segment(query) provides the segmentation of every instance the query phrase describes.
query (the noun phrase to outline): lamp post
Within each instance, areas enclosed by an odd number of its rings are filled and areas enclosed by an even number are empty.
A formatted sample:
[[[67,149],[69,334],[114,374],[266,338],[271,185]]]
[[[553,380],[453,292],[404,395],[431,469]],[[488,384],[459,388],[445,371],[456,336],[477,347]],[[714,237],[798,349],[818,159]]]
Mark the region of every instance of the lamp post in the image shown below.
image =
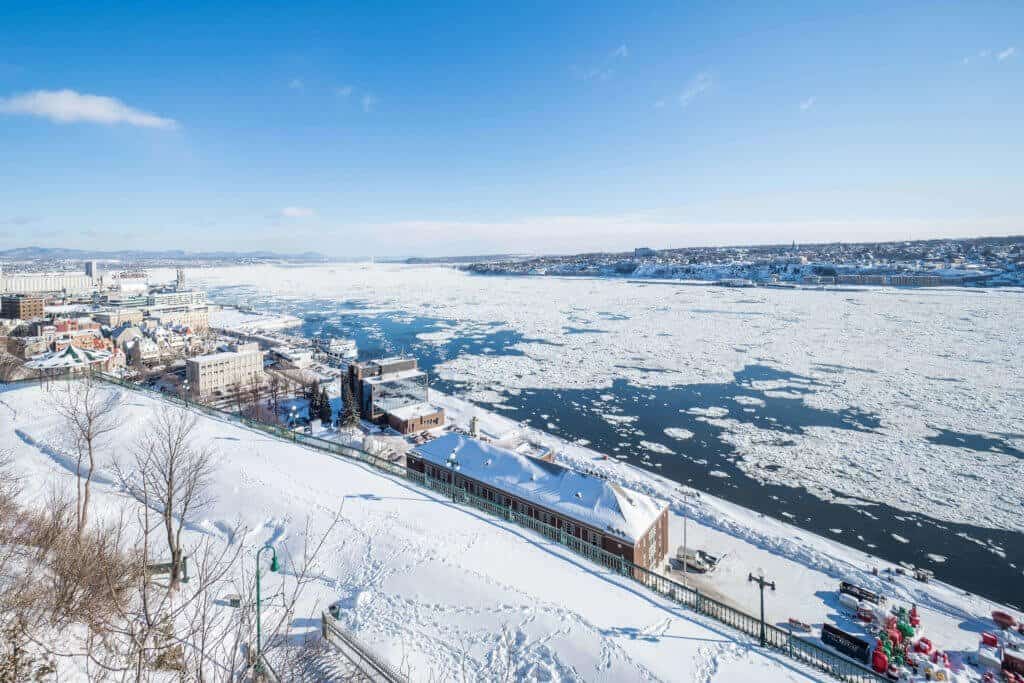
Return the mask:
[[[190,384],[189,380],[185,379],[182,384],[183,394],[183,399],[186,404],[188,403],[188,399]]]
[[[289,427],[294,428],[297,418],[298,410],[296,406],[292,405],[290,409],[289,416]]]
[[[447,465],[449,468],[450,474],[451,494],[453,502],[456,502],[455,479],[455,472],[458,468],[457,451],[453,449],[447,460]]]
[[[760,589],[760,643],[763,648],[766,642],[766,635],[764,611],[764,590],[766,586],[775,592],[776,586],[775,582],[766,580],[763,573],[760,569],[757,577],[752,572],[748,576],[748,581],[757,583]]]
[[[256,612],[257,634],[257,662],[256,664],[258,671],[261,667],[262,638],[261,627],[261,590],[260,555],[265,550],[269,550],[273,553],[270,568],[271,572],[277,572],[279,568],[276,550],[270,544],[266,544],[256,552]]]
[[[684,523],[683,556],[682,566],[683,572],[683,583],[688,587],[687,567],[688,549],[687,538],[689,513],[683,515]],[[698,494],[694,491],[680,491],[683,498],[688,500],[692,500],[698,497]]]

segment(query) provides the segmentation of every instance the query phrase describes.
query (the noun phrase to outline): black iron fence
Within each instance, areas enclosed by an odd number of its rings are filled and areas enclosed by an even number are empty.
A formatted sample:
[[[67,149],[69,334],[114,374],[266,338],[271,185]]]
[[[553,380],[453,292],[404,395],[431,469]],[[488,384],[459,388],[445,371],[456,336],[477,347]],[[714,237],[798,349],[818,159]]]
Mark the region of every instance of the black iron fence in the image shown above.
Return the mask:
[[[632,579],[671,601],[704,615],[756,639],[760,639],[762,628],[761,619],[723,603],[651,570],[566,533],[561,529],[472,494],[464,489],[408,468],[404,465],[355,448],[242,416],[144,387],[109,375],[96,374],[102,381],[153,395],[167,401],[220,419],[232,421],[274,436],[308,446],[336,457],[359,461],[442,494],[454,501],[502,518],[532,531],[615,573]],[[765,646],[814,669],[849,683],[879,683],[888,679],[847,657],[771,624],[764,624]]]

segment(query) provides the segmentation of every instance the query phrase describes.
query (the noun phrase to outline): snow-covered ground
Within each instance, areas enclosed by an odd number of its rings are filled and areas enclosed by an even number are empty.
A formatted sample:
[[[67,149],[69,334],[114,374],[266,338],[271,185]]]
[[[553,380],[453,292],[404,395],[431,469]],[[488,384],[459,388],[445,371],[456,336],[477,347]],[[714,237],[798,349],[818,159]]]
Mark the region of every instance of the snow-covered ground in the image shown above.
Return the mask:
[[[463,673],[504,671],[510,661],[523,680],[568,680],[803,681],[817,678],[777,655],[760,651],[725,627],[675,607],[624,578],[602,570],[524,530],[464,508],[360,464],[340,460],[221,421],[202,416],[196,438],[217,450],[212,486],[217,501],[188,533],[192,544],[205,535],[220,543],[244,542],[253,550],[265,541],[300,550],[307,517],[315,535],[342,503],[342,524],[328,541],[313,588],[305,594],[300,623],[315,631],[318,611],[337,598],[345,605],[341,622],[414,680],[460,680]],[[0,390],[0,445],[13,452],[15,467],[25,477],[28,498],[41,505],[51,486],[74,487],[61,426],[40,386]],[[103,450],[103,469],[94,482],[93,509],[97,516],[114,515],[128,501],[105,470],[116,453],[127,453],[160,401],[145,394],[109,387],[120,396],[117,419],[121,425]],[[229,538],[224,531],[240,520],[248,531],[240,538]],[[264,594],[273,595],[282,576],[266,574]],[[85,680],[67,664],[60,680]]]
[[[293,316],[240,310],[233,308],[224,308],[220,310],[212,311],[209,316],[209,324],[213,328],[238,332],[251,332],[273,330],[295,326],[301,322]]]
[[[795,384],[808,391],[792,395],[811,407],[826,410],[856,409],[881,419],[877,430],[855,430],[811,425],[779,442],[777,432],[740,419],[723,408],[703,418],[722,428],[739,455],[735,463],[751,478],[763,482],[802,486],[824,500],[853,498],[884,503],[941,520],[992,528],[1024,531],[1024,456],[1024,307],[1024,294],[1005,290],[861,288],[854,291],[756,290],[595,279],[472,276],[450,268],[391,265],[336,264],[303,268],[259,266],[206,269],[189,274],[200,286],[241,286],[285,300],[300,300],[312,291],[326,299],[361,302],[369,310],[395,310],[447,320],[451,323],[420,338],[440,345],[458,335],[479,337],[481,323],[496,323],[523,336],[506,354],[461,353],[439,366],[440,377],[466,383],[475,391],[514,391],[549,388],[606,389],[618,378],[642,387],[733,382],[735,373],[752,363],[798,375],[786,381],[754,381],[751,387],[768,395]],[[680,454],[686,442],[675,442],[669,434],[661,444]],[[664,424],[663,429],[685,428],[685,424]],[[581,327],[598,332],[574,334]]]

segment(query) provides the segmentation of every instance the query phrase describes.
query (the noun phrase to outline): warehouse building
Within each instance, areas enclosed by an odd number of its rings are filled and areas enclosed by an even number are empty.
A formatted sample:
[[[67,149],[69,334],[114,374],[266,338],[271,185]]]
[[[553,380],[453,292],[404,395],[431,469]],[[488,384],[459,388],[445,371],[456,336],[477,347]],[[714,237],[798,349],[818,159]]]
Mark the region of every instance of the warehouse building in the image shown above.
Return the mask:
[[[658,567],[668,552],[668,506],[665,502],[622,487],[595,475],[585,474],[558,464],[537,459],[460,434],[451,433],[420,445],[406,453],[408,467],[439,480],[450,482],[472,494],[556,528],[568,535],[649,569]]]

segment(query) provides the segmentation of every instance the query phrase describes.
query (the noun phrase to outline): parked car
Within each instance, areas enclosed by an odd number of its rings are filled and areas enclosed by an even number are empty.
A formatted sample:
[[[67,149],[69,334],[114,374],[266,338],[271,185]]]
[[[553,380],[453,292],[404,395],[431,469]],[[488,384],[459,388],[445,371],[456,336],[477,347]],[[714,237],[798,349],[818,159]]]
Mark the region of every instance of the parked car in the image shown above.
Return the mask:
[[[699,549],[689,549],[685,550],[680,546],[677,550],[675,560],[681,569],[684,564],[687,571],[699,573],[705,573],[713,571],[720,558],[711,555]]]

